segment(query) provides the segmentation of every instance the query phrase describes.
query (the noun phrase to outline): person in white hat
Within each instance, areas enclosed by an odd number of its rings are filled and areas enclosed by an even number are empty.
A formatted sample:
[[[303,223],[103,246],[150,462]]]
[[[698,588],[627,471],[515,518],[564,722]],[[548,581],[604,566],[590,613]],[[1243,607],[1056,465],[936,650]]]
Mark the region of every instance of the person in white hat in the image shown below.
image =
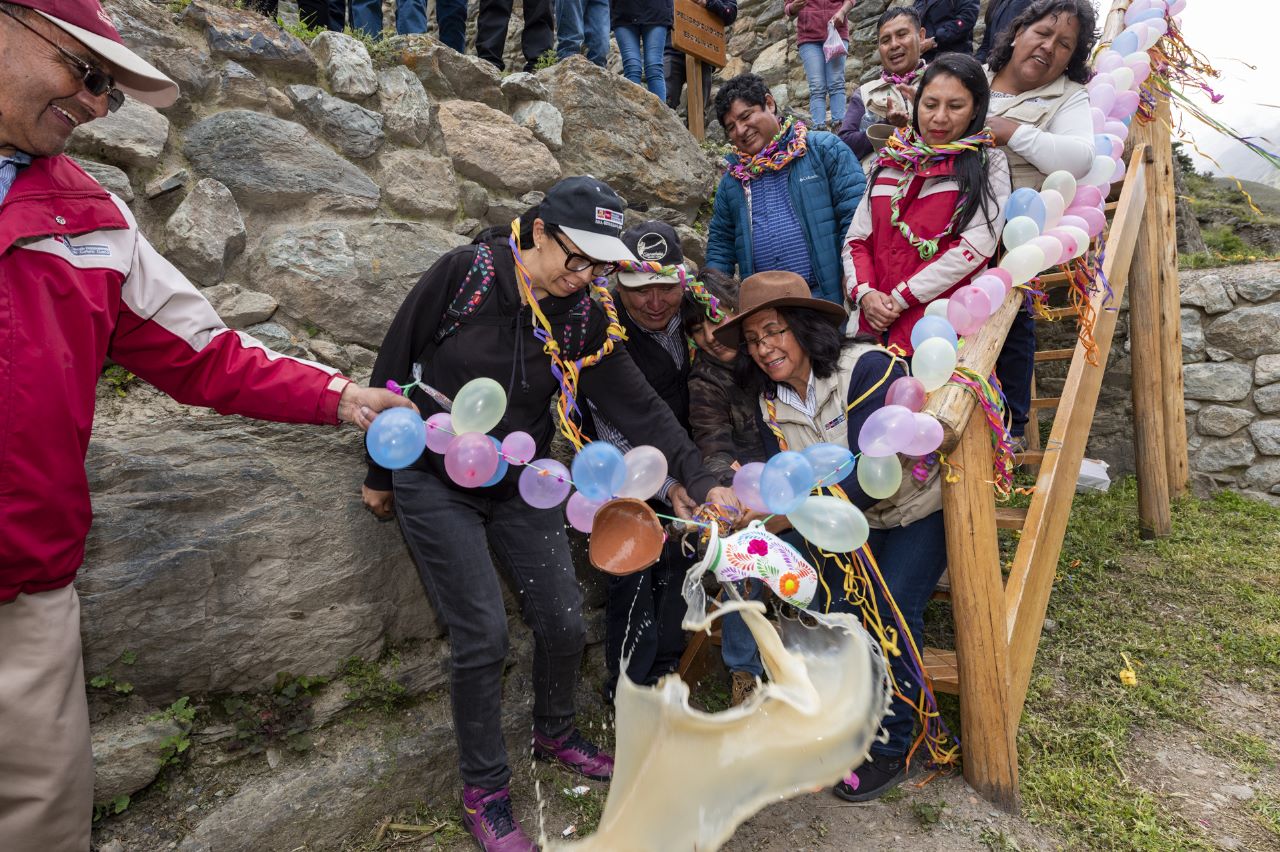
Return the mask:
[[[0,514],[0,841],[9,852],[89,849],[93,775],[79,626],[79,602],[72,584],[82,561],[91,517],[85,462],[98,376],[107,357],[184,402],[269,420],[335,425],[344,420],[366,428],[378,410],[409,402],[393,392],[360,387],[331,369],[271,352],[249,336],[228,330],[198,291],[141,236],[130,210],[61,152],[74,129],[119,108],[128,96],[156,107],[171,105],[179,94],[176,84],[126,47],[98,0],[16,0],[0,3],[0,228]]]

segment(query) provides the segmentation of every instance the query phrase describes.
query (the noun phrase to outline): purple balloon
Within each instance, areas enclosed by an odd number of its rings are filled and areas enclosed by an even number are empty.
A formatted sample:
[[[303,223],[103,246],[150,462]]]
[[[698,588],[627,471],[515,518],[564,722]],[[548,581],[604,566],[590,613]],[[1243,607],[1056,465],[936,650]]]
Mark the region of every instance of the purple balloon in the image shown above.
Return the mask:
[[[570,524],[576,529],[584,533],[591,533],[593,526],[594,516],[604,502],[593,501],[587,498],[580,492],[576,492],[570,496],[566,505],[566,516]]]
[[[1105,123],[1102,132],[1114,135],[1123,140],[1127,138],[1129,131],[1128,126],[1124,124],[1122,120],[1116,119],[1108,119]]]
[[[925,456],[934,451],[941,445],[944,437],[943,427],[932,415],[916,412],[913,416],[915,431],[912,438],[902,450],[903,455],[920,457]]]
[[[1093,133],[1103,133],[1106,121],[1106,114],[1100,109],[1095,106],[1091,107],[1091,114]]]
[[[571,489],[570,471],[561,463],[555,460],[543,458],[528,464],[519,476],[518,487],[522,498],[533,507],[541,509],[553,508],[563,502]]]
[[[1055,228],[1047,231],[1041,236],[1050,237],[1058,241],[1061,246],[1062,255],[1058,260],[1059,264],[1074,256],[1079,248],[1078,244],[1071,234],[1060,228]]]
[[[753,511],[762,512],[768,511],[760,491],[760,481],[766,463],[760,462],[752,462],[743,466],[735,473],[733,481],[733,490],[739,501],[745,506]]]
[[[973,280],[972,285],[983,291],[987,296],[990,304],[993,308],[993,314],[995,309],[1002,305],[1009,289],[1000,278],[984,273]]]
[[[457,436],[450,444],[445,453],[445,464],[446,472],[455,483],[466,488],[473,488],[486,484],[494,475],[499,463],[498,451],[489,436],[475,431]]]
[[[864,423],[859,433],[858,442],[859,452],[869,457],[886,457],[896,453],[911,440],[915,432],[913,412],[901,405],[886,405],[870,415]]]
[[[1097,86],[1090,91],[1089,96],[1090,102],[1092,106],[1100,110],[1105,115],[1109,115],[1116,102],[1117,94],[1114,87],[1106,83]]]
[[[886,406],[894,405],[904,407],[913,412],[918,412],[923,408],[926,397],[926,393],[923,383],[917,378],[910,376],[904,376],[895,380],[890,386],[886,394],[885,401]]]
[[[1077,191],[1073,199],[1071,207],[1076,208],[1086,207],[1101,208],[1104,196],[1101,190],[1095,186],[1082,184],[1077,186]]]
[[[1058,229],[1069,226],[1078,228],[1083,231],[1088,232],[1088,223],[1086,219],[1072,212],[1063,216],[1058,223]]]
[[[1084,230],[1091,237],[1097,236],[1102,231],[1105,226],[1106,220],[1105,215],[1102,210],[1096,207],[1073,208],[1072,215],[1080,218],[1085,221],[1087,226]]]
[[[456,436],[453,431],[450,414],[441,412],[431,415],[426,422],[426,446],[435,453],[444,453]]]
[[[1121,119],[1136,112],[1139,102],[1139,94],[1134,91],[1127,90],[1116,94],[1115,101],[1112,113],[1116,118]]]
[[[1095,67],[1098,72],[1109,72],[1114,70],[1124,64],[1124,57],[1115,51],[1105,50],[1098,58]]]
[[[516,431],[508,434],[502,441],[501,448],[502,453],[508,462],[517,466],[527,464],[533,457],[536,452],[536,444],[533,438],[528,433],[521,431]]]
[[[984,276],[997,278],[1002,284],[1007,294],[1013,285],[1012,277],[1008,270],[998,267],[994,267],[986,270],[983,274]]]

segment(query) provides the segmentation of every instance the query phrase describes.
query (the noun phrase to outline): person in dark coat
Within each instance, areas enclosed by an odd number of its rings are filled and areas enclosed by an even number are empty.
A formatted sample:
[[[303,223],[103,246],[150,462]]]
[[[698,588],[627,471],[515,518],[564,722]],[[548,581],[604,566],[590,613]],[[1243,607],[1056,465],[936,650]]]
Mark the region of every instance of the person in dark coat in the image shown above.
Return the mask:
[[[980,4],[979,0],[915,0],[914,6],[928,37],[923,45],[925,49],[924,60],[929,63],[938,55],[949,52],[973,54],[972,37],[978,16]]]
[[[667,96],[667,103],[674,110],[678,109],[686,80],[686,71],[685,54],[674,47],[670,32],[665,50],[664,59]],[[698,4],[717,17],[726,28],[732,25],[737,18],[738,10],[737,0],[693,0]],[[709,63],[701,61],[703,105],[709,106],[712,76],[716,68]]]
[[[991,0],[985,15],[985,27],[982,40],[975,57],[983,64],[987,62],[1000,34],[1010,26],[1015,18],[1030,5],[1031,0]]]
[[[667,96],[663,64],[663,54],[673,22],[673,0],[613,0],[611,7],[611,21],[614,35],[617,41],[625,78],[639,85],[645,85],[649,91],[665,101]]]

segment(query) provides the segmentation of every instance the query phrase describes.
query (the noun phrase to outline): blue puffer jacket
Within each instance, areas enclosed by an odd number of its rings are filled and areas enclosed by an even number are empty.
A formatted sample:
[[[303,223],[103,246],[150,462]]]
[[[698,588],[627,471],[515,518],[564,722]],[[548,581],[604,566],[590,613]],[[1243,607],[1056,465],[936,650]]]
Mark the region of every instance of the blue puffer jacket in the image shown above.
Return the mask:
[[[803,227],[813,270],[813,295],[839,304],[843,302],[841,251],[842,242],[865,190],[864,172],[848,146],[834,134],[812,130],[807,137],[807,153],[787,166],[788,185],[793,206]],[[707,248],[707,266],[731,274],[744,278],[754,273],[749,196],[740,182],[727,172],[718,185]],[[725,158],[730,165],[738,163],[737,155],[730,154]]]

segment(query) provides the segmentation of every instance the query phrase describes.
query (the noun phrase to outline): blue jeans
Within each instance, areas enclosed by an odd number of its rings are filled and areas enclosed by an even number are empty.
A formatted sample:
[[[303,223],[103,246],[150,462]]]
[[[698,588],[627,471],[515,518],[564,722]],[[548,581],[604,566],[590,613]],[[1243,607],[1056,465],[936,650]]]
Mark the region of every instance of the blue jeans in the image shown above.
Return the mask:
[[[574,697],[586,634],[580,587],[570,555],[562,509],[536,510],[517,497],[501,501],[449,487],[432,473],[408,468],[393,472],[395,507],[400,526],[429,598],[449,636],[451,656],[451,699],[462,781],[487,789],[505,787],[511,775],[502,732],[502,684],[508,650],[507,616],[499,574],[489,554],[496,556],[509,576],[524,620],[534,633],[532,713],[535,730],[548,737],[560,737],[573,727]]]
[[[558,39],[556,51],[559,59],[580,54],[585,43],[588,60],[603,68],[606,64],[609,51],[609,35],[611,23],[609,0],[557,0],[555,27]]]
[[[758,677],[762,676],[763,668],[757,645],[754,638],[741,615],[735,612],[721,617],[721,652],[723,661],[727,669],[731,672],[743,671]],[[743,582],[736,583],[737,591],[747,600],[762,600],[766,586],[763,581],[758,580],[751,582],[749,592]]]
[[[382,6],[381,0],[350,0],[351,25],[353,30],[359,30],[373,38],[380,37],[383,29]],[[396,0],[396,34],[425,33],[427,29],[426,0]]]
[[[613,31],[618,44],[624,76],[638,85],[643,84],[661,100],[666,101],[666,89],[663,60],[668,28],[655,25],[642,28],[634,26],[618,26]]]
[[[828,99],[830,106],[830,121],[839,123],[843,121],[846,109],[845,54],[838,56],[829,61],[825,59],[822,42],[807,42],[799,45],[798,50],[810,88],[810,112],[814,125],[827,124]]]
[[[1037,343],[1035,319],[1023,308],[1016,314],[998,358],[996,368],[996,375],[1001,384],[1011,422],[1010,432],[1013,437],[1023,436],[1029,419],[1032,381],[1034,374],[1034,359]]]

